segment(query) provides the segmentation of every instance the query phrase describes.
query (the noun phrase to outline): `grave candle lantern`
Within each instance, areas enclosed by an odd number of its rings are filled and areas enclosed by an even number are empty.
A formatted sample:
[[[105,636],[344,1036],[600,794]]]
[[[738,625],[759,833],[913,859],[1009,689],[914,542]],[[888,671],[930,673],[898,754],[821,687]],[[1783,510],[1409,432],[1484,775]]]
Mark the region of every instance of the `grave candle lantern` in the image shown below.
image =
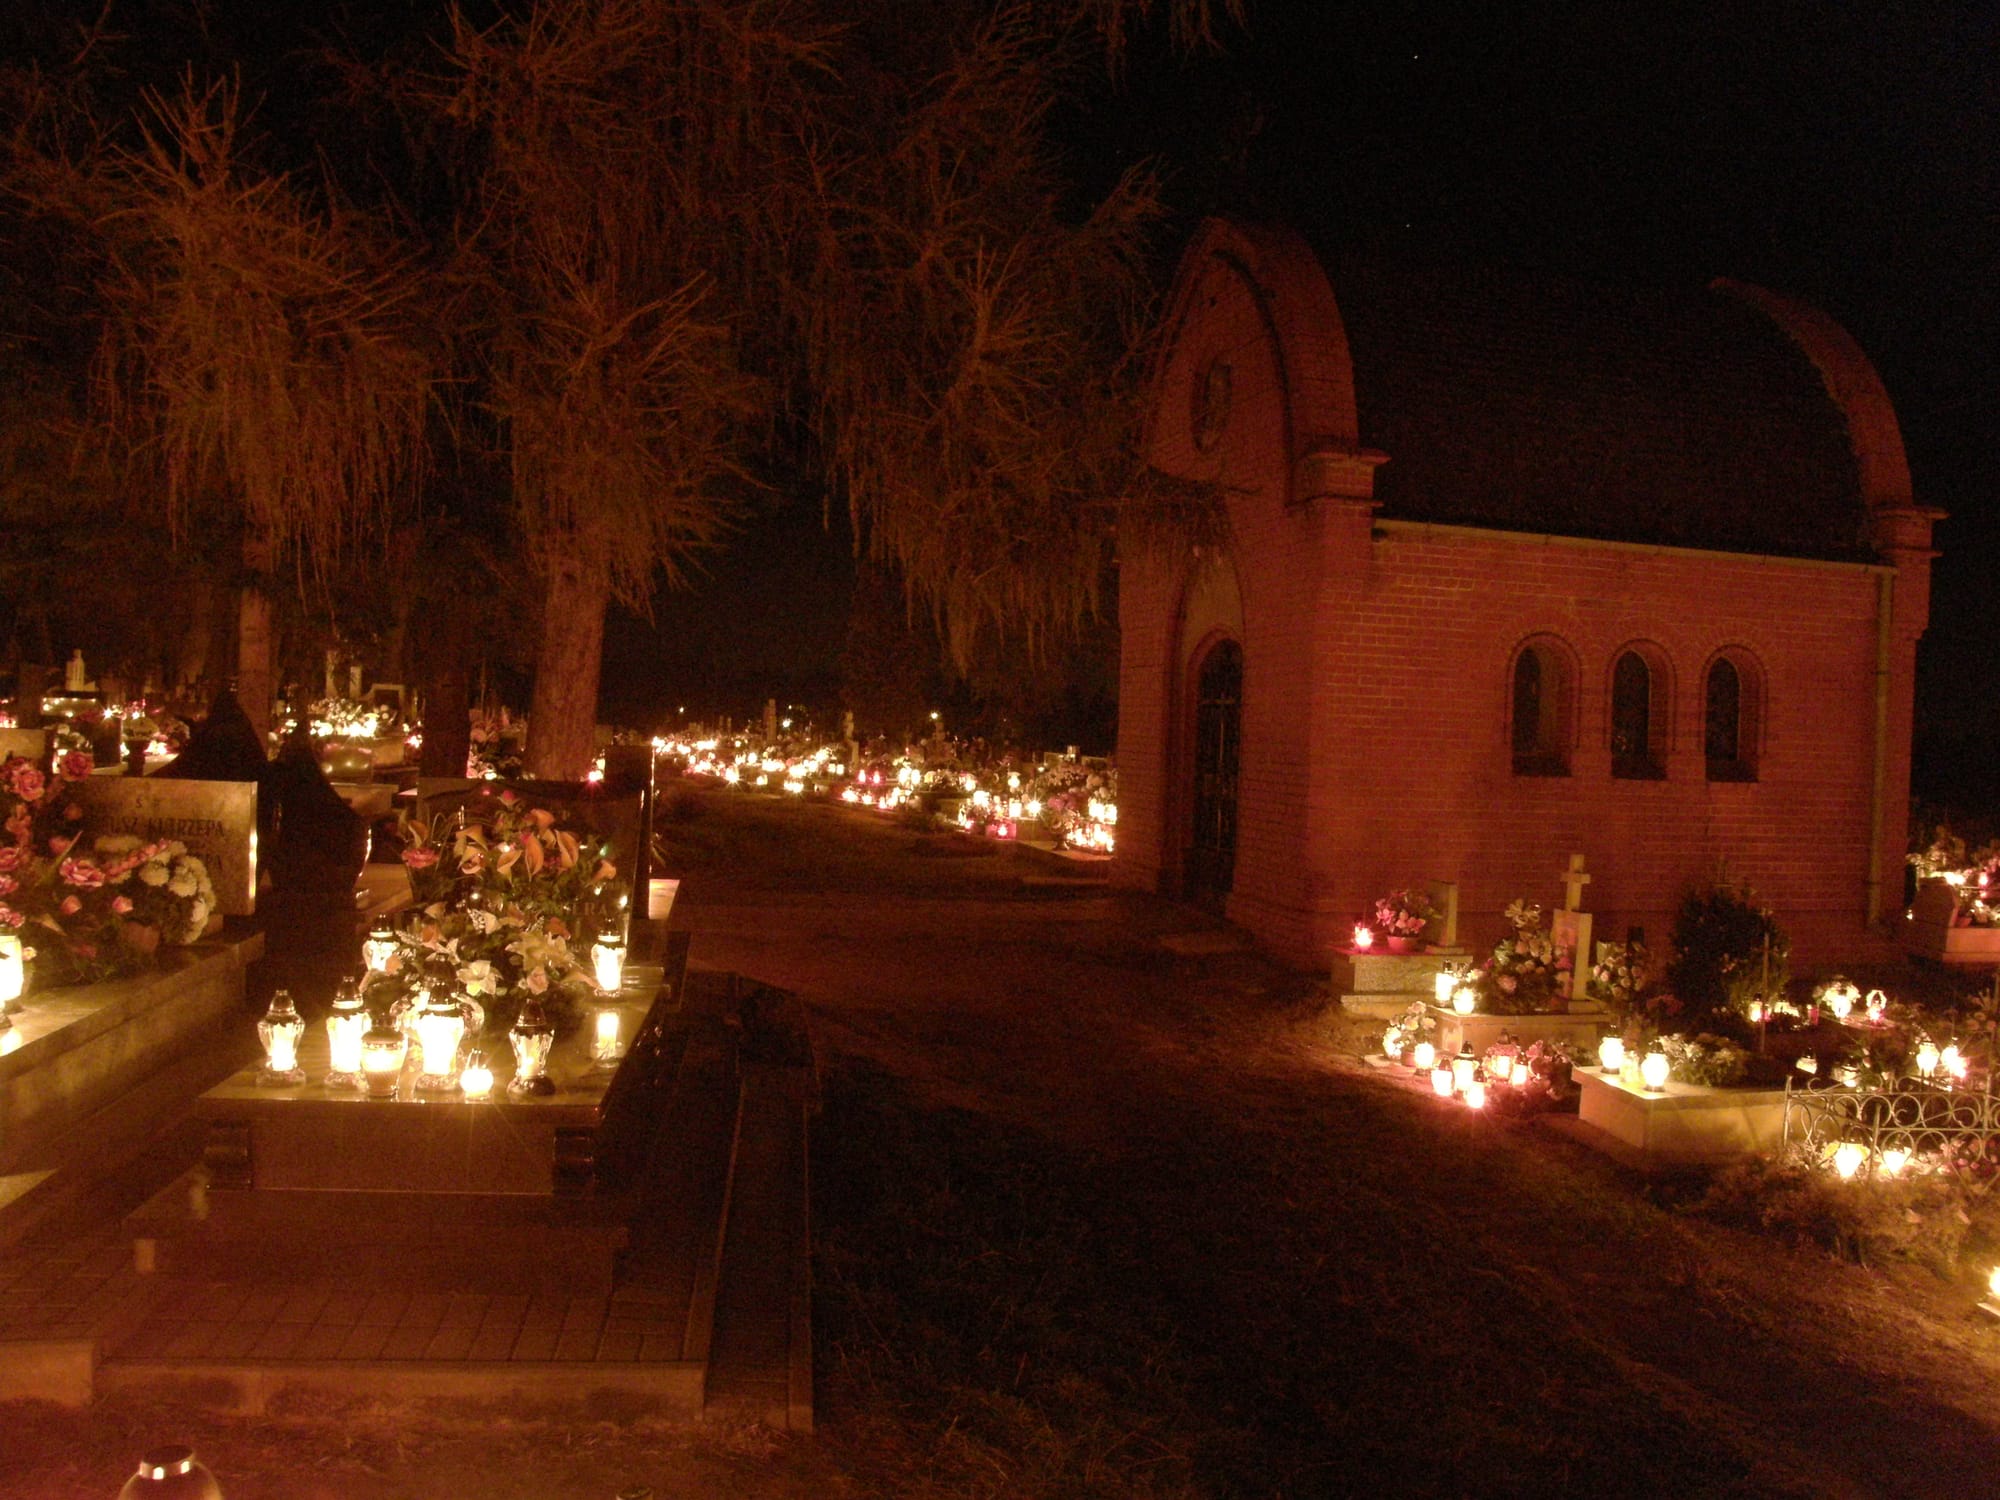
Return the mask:
[[[1450,1098],[1454,1092],[1454,1075],[1450,1068],[1441,1065],[1433,1068],[1430,1075],[1434,1091],[1439,1097]]]
[[[1656,1093],[1663,1092],[1669,1077],[1670,1063],[1664,1052],[1652,1051],[1646,1054],[1641,1064],[1641,1076],[1647,1090]]]
[[[1892,1177],[1898,1175],[1908,1163],[1912,1154],[1908,1148],[1898,1147],[1885,1148],[1881,1157],[1881,1168],[1884,1175]]]
[[[415,1025],[419,1044],[420,1074],[415,1087],[424,1092],[441,1092],[456,1088],[457,1053],[465,1031],[464,1015],[457,1002],[442,996],[436,996],[418,1012]]]
[[[1352,943],[1354,949],[1362,951],[1369,950],[1373,946],[1374,936],[1372,930],[1363,924],[1358,924],[1353,928]]]
[[[383,1021],[376,1021],[365,1033],[362,1044],[362,1073],[370,1099],[391,1099],[395,1096],[398,1080],[405,1061],[408,1042],[400,1029]]]
[[[592,950],[594,972],[597,988],[608,993],[621,989],[627,944],[615,938],[605,938],[597,942]]]
[[[1939,1050],[1933,1041],[1926,1039],[1917,1049],[1915,1061],[1920,1076],[1926,1079],[1932,1078],[1939,1069],[1941,1060]]]
[[[375,923],[363,943],[363,957],[367,968],[371,973],[380,974],[387,972],[387,964],[396,951],[398,946],[392,925],[384,918]]]
[[[298,1047],[305,1030],[305,1023],[297,1011],[288,990],[279,989],[274,994],[269,1008],[257,1028],[259,1038],[266,1051],[266,1062],[263,1074],[263,1082],[282,1086],[303,1083],[305,1075],[298,1065]]]
[[[598,1011],[595,1018],[594,1059],[600,1065],[613,1063],[622,1055],[621,1040],[621,1014],[617,1009],[608,1007]]]
[[[1427,1072],[1436,1066],[1436,1050],[1434,1044],[1427,1041],[1419,1041],[1414,1048],[1412,1062],[1418,1072]]]
[[[1607,1076],[1616,1075],[1622,1071],[1625,1060],[1625,1049],[1622,1037],[1615,1035],[1606,1035],[1599,1043],[1598,1054],[1600,1067]]]
[[[0,934],[0,1016],[15,1006],[25,989],[25,963],[22,942],[17,934]]]
[[[136,1473],[126,1481],[119,1492],[118,1500],[146,1500],[150,1496],[162,1500],[221,1500],[222,1491],[211,1470],[197,1460],[192,1449],[181,1444],[148,1450],[140,1459]]]
[[[1832,1159],[1837,1175],[1845,1180],[1854,1178],[1867,1158],[1867,1148],[1858,1142],[1846,1141],[1840,1143],[1834,1150]]]
[[[483,1099],[490,1096],[493,1083],[493,1074],[482,1051],[475,1050],[470,1055],[467,1064],[460,1074],[460,1088],[468,1099]]]
[[[1947,1045],[1942,1051],[1940,1061],[1945,1072],[1955,1081],[1964,1081],[1970,1066],[1955,1042]]]
[[[1452,992],[1452,1003],[1454,1011],[1461,1015],[1469,1015],[1475,1011],[1477,1003],[1477,989],[1468,981],[1460,981]]]
[[[353,1088],[361,1085],[363,1040],[371,1024],[371,1019],[352,981],[342,983],[326,1020],[331,1068],[324,1081],[327,1088]]]
[[[1472,1077],[1465,1086],[1464,1093],[1467,1107],[1474,1110],[1482,1110],[1487,1102],[1487,1083],[1484,1069],[1476,1069]]]
[[[1855,1004],[1861,999],[1861,991],[1846,979],[1836,979],[1826,990],[1826,1000],[1836,1019],[1843,1021],[1851,1014]]]
[[[1457,973],[1451,966],[1447,965],[1440,968],[1434,977],[1434,995],[1436,1003],[1440,1006],[1449,1004],[1458,981]]]
[[[1454,1087],[1462,1093],[1471,1083],[1479,1064],[1468,1043],[1463,1043],[1459,1052],[1453,1059],[1451,1067]]]
[[[554,1028],[538,998],[529,997],[509,1033],[509,1041],[516,1060],[516,1076],[509,1086],[509,1092],[516,1095],[546,1095],[555,1093],[555,1084],[547,1075],[547,1061],[554,1038]]]

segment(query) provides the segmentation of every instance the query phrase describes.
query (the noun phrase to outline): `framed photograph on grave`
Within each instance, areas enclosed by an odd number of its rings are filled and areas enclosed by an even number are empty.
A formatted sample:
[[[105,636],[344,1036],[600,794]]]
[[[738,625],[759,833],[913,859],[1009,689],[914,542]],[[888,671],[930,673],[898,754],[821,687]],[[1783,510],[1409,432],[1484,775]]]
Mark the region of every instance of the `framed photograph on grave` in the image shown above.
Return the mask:
[[[1559,970],[1566,966],[1570,976],[1560,991],[1566,999],[1580,999],[1586,996],[1592,957],[1592,914],[1580,911],[1560,910],[1552,914],[1550,932]]]

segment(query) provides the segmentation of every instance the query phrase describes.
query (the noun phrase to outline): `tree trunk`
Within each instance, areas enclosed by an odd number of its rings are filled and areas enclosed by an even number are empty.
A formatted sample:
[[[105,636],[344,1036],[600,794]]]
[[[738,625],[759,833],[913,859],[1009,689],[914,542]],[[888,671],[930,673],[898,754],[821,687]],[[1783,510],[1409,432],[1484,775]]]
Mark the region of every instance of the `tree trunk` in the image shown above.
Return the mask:
[[[259,743],[268,753],[271,707],[276,690],[273,623],[274,604],[267,586],[274,550],[268,541],[257,539],[244,542],[245,581],[240,591],[236,672],[236,696],[257,734]]]
[[[605,613],[609,598],[608,570],[588,566],[573,558],[563,558],[550,565],[525,755],[525,770],[531,778],[580,781],[589,769],[595,756],[595,732]]]
[[[436,630],[421,630],[425,643],[425,660],[420,666],[414,662],[409,677],[421,686],[423,697],[423,742],[420,764],[421,774],[428,777],[465,777],[469,752],[473,633],[467,612],[446,610]]]

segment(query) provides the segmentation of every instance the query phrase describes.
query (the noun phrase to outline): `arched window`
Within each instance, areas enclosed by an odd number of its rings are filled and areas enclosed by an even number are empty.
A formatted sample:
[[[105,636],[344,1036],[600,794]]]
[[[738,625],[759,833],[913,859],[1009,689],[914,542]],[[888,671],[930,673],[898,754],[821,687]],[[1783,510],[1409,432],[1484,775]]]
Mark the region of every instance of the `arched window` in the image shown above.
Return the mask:
[[[1570,772],[1570,761],[1574,666],[1565,648],[1551,637],[1527,641],[1516,654],[1511,675],[1510,736],[1513,773],[1524,776],[1567,776]]]
[[[1611,756],[1613,777],[1625,779],[1663,779],[1665,772],[1666,730],[1669,713],[1664,662],[1649,661],[1649,654],[1636,647],[1621,652],[1614,661],[1611,686]]]
[[[1757,779],[1757,745],[1760,721],[1762,677],[1753,660],[1743,653],[1731,651],[1717,656],[1708,667],[1704,688],[1704,750],[1707,778],[1712,781],[1753,781]]]

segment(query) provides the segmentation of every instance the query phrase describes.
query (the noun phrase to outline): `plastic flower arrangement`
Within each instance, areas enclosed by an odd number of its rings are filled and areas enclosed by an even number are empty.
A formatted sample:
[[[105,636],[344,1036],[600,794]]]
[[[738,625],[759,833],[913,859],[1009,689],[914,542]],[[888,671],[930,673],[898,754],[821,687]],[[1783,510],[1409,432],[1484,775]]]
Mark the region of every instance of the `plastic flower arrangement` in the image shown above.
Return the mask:
[[[1403,888],[1391,892],[1374,902],[1372,927],[1382,937],[1419,938],[1426,927],[1440,915],[1429,901],[1426,895],[1411,888]]]
[[[1426,1003],[1419,1001],[1413,1003],[1386,1027],[1383,1044],[1383,1051],[1394,1059],[1406,1049],[1425,1041],[1436,1042],[1439,1022]]]
[[[1524,900],[1515,900],[1504,911],[1512,933],[1499,941],[1486,961],[1472,975],[1481,997],[1481,1009],[1494,1014],[1523,1014],[1551,1010],[1562,989],[1566,971],[1560,967],[1552,937],[1543,927],[1541,906]]]
[[[82,812],[69,788],[90,772],[91,760],[82,752],[58,755],[51,774],[22,757],[9,757],[0,768],[0,929],[20,933],[34,982],[43,987],[93,981],[139,970],[154,961],[160,947],[189,944],[205,933],[215,909],[215,893],[204,863],[177,841],[108,836],[85,841]]]
[[[471,803],[451,820],[405,819],[403,861],[409,872],[416,906],[396,932],[400,950],[388,960],[383,982],[405,998],[420,988],[464,995],[479,1004],[489,1028],[505,1029],[527,996],[539,997],[562,1026],[573,1023],[579,998],[587,992],[589,947],[597,931],[609,927],[622,886],[601,839],[563,827],[555,812],[526,804],[509,790]]]

